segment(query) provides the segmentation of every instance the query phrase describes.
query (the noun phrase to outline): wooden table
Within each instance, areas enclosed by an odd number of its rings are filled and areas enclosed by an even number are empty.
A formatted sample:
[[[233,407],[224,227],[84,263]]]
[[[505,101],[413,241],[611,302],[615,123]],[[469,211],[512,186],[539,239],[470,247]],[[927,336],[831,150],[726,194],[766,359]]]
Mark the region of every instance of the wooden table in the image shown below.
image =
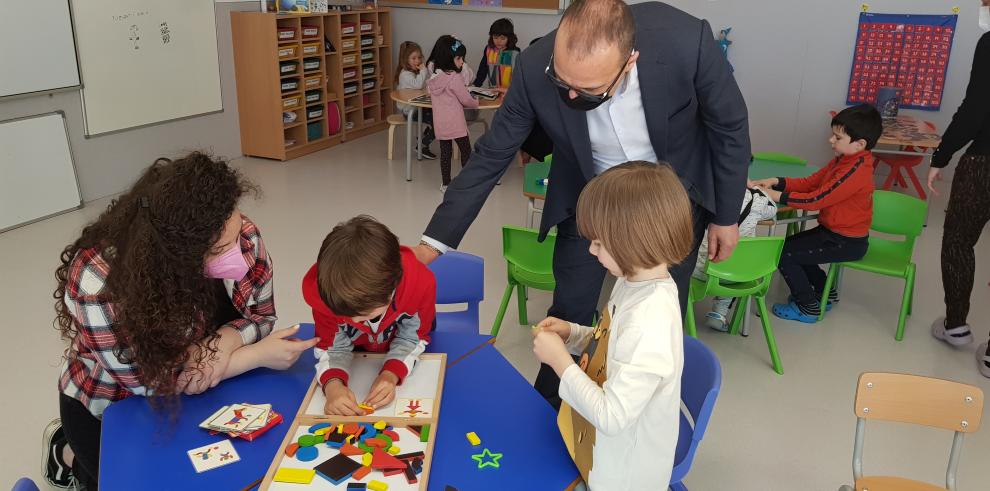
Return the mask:
[[[430,102],[413,102],[412,99],[428,94],[427,90],[415,89],[399,89],[391,92],[391,99],[395,102],[415,107],[418,121],[417,132],[422,135],[422,108],[432,108]],[[411,181],[412,130],[413,122],[413,113],[411,110],[407,116],[407,120],[406,141],[407,145],[406,160],[406,180]],[[479,109],[484,110],[493,110],[497,109],[502,105],[503,97],[501,94],[497,99],[493,100],[479,99]],[[422,147],[418,146],[418,151],[417,160],[422,160]]]
[[[911,116],[902,115],[897,117],[896,121],[884,125],[883,132],[877,145],[908,146],[928,150],[937,148],[941,142],[941,136],[923,121]],[[917,152],[886,151],[882,153],[904,153],[908,155],[918,155]]]

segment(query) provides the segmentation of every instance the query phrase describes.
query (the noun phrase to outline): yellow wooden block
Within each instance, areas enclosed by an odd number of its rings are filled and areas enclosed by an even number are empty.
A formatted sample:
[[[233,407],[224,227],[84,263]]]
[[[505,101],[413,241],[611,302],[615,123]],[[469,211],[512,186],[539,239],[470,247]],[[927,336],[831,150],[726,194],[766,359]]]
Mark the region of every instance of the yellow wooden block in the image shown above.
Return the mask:
[[[367,453],[362,456],[362,464],[365,466],[371,466],[373,458],[371,453]]]
[[[466,436],[471,445],[476,446],[480,444],[481,442],[480,438],[478,436],[475,432],[470,432],[466,434]]]
[[[343,424],[338,424],[337,429],[337,433],[342,434],[343,434],[343,430],[344,426]]]
[[[384,421],[379,421],[374,424],[374,428],[378,430],[383,430],[387,427],[387,423]]]
[[[387,491],[388,487],[386,483],[374,480],[371,480],[367,485],[367,489],[373,491]]]
[[[320,428],[314,432],[314,435],[321,436],[323,436],[328,430],[328,428]]]
[[[401,451],[399,447],[393,445],[388,448],[387,452],[392,455],[396,455],[400,453],[400,451]]]
[[[284,468],[279,468],[275,474],[274,479],[275,482],[303,484],[310,484],[315,476],[316,471],[312,469]]]

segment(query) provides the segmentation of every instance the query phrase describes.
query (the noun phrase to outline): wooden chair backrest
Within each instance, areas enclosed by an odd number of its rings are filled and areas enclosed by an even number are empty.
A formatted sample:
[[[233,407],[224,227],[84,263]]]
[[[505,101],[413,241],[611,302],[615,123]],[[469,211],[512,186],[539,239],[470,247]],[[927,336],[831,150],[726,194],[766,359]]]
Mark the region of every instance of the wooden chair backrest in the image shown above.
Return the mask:
[[[980,388],[947,380],[904,374],[867,372],[860,375],[855,404],[855,412],[858,418],[909,423],[968,433],[979,430],[984,403],[984,393]]]

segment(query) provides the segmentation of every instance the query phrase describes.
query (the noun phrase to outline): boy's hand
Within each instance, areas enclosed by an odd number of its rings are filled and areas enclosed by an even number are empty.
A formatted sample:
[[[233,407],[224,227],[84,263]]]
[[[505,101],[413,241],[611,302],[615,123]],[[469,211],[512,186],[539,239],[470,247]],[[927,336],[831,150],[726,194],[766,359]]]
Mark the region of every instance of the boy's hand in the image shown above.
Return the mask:
[[[390,371],[386,370],[381,372],[373,383],[364,404],[371,406],[377,409],[390,403],[394,398],[398,381],[398,377]]]
[[[535,329],[532,331],[534,336],[543,331],[555,333],[561,338],[561,340],[566,342],[569,337],[571,329],[569,323],[560,319],[552,317],[548,317],[537,324]]]
[[[781,191],[777,191],[770,188],[761,188],[762,191],[771,199],[775,202],[779,202],[782,195]]]
[[[324,411],[325,415],[358,416],[365,414],[358,406],[353,392],[338,379],[332,379],[324,386],[324,392],[326,396],[326,401]]]
[[[560,336],[552,332],[543,330],[537,333],[534,339],[534,352],[540,361],[547,364],[553,368],[558,377],[562,376],[564,370],[574,362],[567,350]]]
[[[257,354],[258,366],[262,366],[277,370],[285,370],[292,366],[302,353],[314,347],[321,340],[316,337],[306,340],[300,340],[289,337],[297,332],[300,326],[296,325],[289,328],[274,331],[251,347]]]

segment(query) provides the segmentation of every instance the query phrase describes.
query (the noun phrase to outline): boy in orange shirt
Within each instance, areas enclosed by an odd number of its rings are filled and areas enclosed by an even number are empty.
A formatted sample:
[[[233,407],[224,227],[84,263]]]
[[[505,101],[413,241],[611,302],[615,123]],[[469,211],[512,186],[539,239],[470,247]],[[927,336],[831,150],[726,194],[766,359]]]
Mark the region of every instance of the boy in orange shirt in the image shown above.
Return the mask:
[[[876,144],[882,133],[882,118],[875,108],[866,104],[847,108],[836,115],[831,122],[832,132],[830,142],[836,156],[830,163],[807,178],[770,178],[748,183],[752,187],[757,186],[766,189],[767,193],[778,205],[818,212],[818,227],[796,234],[786,239],[778,268],[791,290],[788,303],[774,305],[772,311],[777,317],[808,323],[816,322],[822,307],[819,300],[826,280],[826,274],[818,265],[835,262],[846,262],[860,259],[867,253],[869,228],[872,220],[873,171],[876,161],[870,151]],[[829,292],[827,311],[838,298],[834,289]]]

